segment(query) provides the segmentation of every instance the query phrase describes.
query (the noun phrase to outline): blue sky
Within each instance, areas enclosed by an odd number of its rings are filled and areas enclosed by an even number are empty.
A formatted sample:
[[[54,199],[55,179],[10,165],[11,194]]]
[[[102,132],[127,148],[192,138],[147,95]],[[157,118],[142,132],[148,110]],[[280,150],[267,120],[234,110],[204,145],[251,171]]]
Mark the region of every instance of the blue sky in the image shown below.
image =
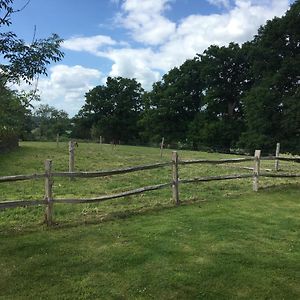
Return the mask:
[[[84,1],[64,0],[32,0],[22,12],[13,15],[11,29],[27,41],[32,40],[34,29],[36,25],[36,38],[48,37],[51,33],[57,33],[65,40],[61,48],[65,53],[64,59],[56,64],[48,67],[48,77],[39,78],[38,87],[41,95],[42,103],[47,103],[60,109],[64,109],[72,116],[77,113],[80,108],[84,103],[84,94],[90,89],[99,84],[105,84],[107,76],[122,76],[136,79],[142,84],[144,88],[149,90],[154,82],[160,79],[162,75],[175,66],[180,66],[186,59],[194,57],[198,53],[202,53],[210,44],[225,45],[232,41],[242,43],[252,38],[259,26],[275,16],[282,16],[293,1],[287,0],[88,0]],[[16,0],[15,4],[21,6],[27,1],[23,0]]]

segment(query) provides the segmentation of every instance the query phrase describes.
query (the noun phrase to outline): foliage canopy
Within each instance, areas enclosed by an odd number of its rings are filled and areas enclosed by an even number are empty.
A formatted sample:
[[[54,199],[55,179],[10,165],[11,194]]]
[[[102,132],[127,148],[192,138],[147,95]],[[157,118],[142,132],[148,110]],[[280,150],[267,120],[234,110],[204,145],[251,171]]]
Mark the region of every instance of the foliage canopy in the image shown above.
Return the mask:
[[[63,52],[59,50],[62,40],[56,33],[45,39],[36,39],[34,31],[31,43],[29,43],[20,38],[13,32],[8,30],[11,23],[11,15],[19,12],[26,8],[30,1],[24,2],[23,8],[15,9],[13,0],[0,0],[0,62],[0,128],[3,135],[3,131],[12,132],[20,136],[24,135],[27,125],[29,124],[28,119],[31,113],[29,108],[31,107],[30,100],[39,98],[34,91],[29,93],[19,92],[14,91],[7,87],[7,84],[17,84],[22,81],[28,84],[32,84],[35,78],[41,75],[47,75],[47,66],[52,62],[58,62],[63,56]]]

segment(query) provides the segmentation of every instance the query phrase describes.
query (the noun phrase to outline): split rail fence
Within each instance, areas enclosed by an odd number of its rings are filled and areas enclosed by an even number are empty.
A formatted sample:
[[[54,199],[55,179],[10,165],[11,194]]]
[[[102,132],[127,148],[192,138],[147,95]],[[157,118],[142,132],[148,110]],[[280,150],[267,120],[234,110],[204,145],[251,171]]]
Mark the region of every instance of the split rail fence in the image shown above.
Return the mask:
[[[52,167],[52,160],[45,160],[45,172],[38,174],[24,175],[4,176],[0,177],[0,183],[7,182],[11,182],[44,178],[45,182],[45,196],[43,200],[26,200],[6,201],[0,202],[0,210],[3,209],[29,206],[46,205],[45,216],[45,223],[50,226],[53,222],[53,206],[57,203],[67,203],[71,204],[84,203],[95,203],[117,198],[135,195],[168,187],[172,189],[173,200],[176,205],[180,205],[179,190],[179,186],[183,184],[205,182],[249,178],[253,178],[253,190],[258,192],[259,186],[259,177],[287,178],[300,178],[300,174],[268,173],[261,172],[260,163],[263,160],[275,160],[278,169],[278,161],[300,162],[300,158],[290,158],[274,156],[265,157],[261,157],[261,150],[256,150],[254,157],[248,158],[242,158],[211,160],[204,159],[186,160],[179,160],[178,154],[175,150],[172,154],[172,160],[168,162],[157,163],[112,170],[85,172],[74,172],[72,167],[70,172],[53,172]],[[81,199],[65,198],[60,199],[53,197],[52,189],[54,177],[85,178],[91,178],[109,176],[120,174],[125,174],[138,171],[162,168],[168,166],[172,166],[172,181],[150,186],[146,186],[132,190],[110,195],[105,195],[97,197]],[[242,174],[202,177],[187,179],[179,179],[179,165],[202,164],[214,164],[212,165],[241,163],[244,162],[253,162],[252,174]],[[71,165],[74,166],[72,159]]]

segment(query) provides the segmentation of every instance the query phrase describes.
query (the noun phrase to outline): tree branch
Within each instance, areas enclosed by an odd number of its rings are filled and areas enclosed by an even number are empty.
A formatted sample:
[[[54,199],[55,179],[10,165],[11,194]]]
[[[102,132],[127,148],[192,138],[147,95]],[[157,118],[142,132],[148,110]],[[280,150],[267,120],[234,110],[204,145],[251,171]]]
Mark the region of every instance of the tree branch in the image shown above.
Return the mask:
[[[24,6],[19,9],[15,10],[14,10],[10,13],[17,13],[23,11],[29,4],[31,0],[28,0],[25,4]]]

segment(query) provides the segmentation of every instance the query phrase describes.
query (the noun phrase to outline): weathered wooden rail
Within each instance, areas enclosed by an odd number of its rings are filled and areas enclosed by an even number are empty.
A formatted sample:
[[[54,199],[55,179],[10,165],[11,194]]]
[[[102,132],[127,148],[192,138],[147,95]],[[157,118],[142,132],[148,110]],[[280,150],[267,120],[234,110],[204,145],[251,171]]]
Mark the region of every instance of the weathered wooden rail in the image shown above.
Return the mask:
[[[254,157],[246,158],[223,159],[217,160],[198,159],[192,160],[179,160],[178,153],[174,151],[170,162],[157,163],[111,170],[107,170],[87,172],[74,172],[73,168],[68,172],[52,172],[52,160],[45,160],[45,172],[37,174],[25,175],[4,176],[0,177],[0,183],[7,182],[11,182],[44,178],[45,182],[45,196],[43,200],[24,200],[6,201],[0,202],[0,210],[3,209],[29,206],[46,205],[45,219],[46,225],[51,225],[53,221],[53,207],[55,203],[67,203],[71,204],[103,202],[104,201],[123,197],[135,195],[164,188],[171,187],[172,189],[173,200],[176,205],[180,205],[179,192],[179,186],[183,184],[215,181],[253,178],[253,190],[258,192],[259,186],[259,177],[287,178],[300,178],[300,174],[264,173],[260,172],[260,164],[261,160],[275,160],[275,170],[278,171],[278,164],[279,160],[300,163],[300,158],[290,158],[274,156],[264,157],[260,157],[261,151],[256,149]],[[98,197],[81,199],[71,198],[54,199],[52,193],[53,177],[86,178],[104,177],[141,171],[162,168],[168,166],[172,166],[172,179],[170,182],[149,186],[142,187],[132,190],[110,195],[103,195]],[[212,165],[241,163],[243,162],[254,162],[253,170],[253,174],[239,174],[216,176],[200,177],[189,179],[179,179],[179,166],[194,164],[214,164]],[[251,169],[248,166],[243,168]]]
[[[43,178],[45,177],[45,173],[40,173],[42,174],[23,175],[22,175],[4,176],[0,177],[0,183],[3,182],[9,182],[20,181],[34,179],[38,179]]]
[[[131,167],[119,169],[111,170],[98,171],[86,172],[56,172],[52,173],[52,176],[59,177],[74,177],[87,178],[100,177],[116,175],[120,174],[124,174],[138,171],[154,169],[171,165],[171,162],[168,162],[164,163],[158,163],[147,165]]]

